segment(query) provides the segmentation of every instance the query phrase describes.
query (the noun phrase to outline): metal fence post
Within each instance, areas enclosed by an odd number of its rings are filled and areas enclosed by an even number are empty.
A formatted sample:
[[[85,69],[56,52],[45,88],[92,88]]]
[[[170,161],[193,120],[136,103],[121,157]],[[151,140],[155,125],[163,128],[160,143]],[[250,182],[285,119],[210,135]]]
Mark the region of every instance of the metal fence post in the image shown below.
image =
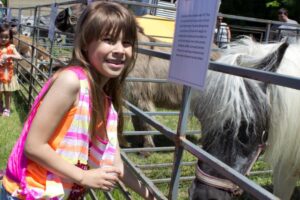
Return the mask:
[[[187,129],[187,122],[189,114],[191,95],[191,87],[187,86],[184,86],[183,90],[181,110],[179,117],[177,132],[175,143],[176,147],[174,154],[174,162],[173,166],[172,175],[169,192],[169,199],[175,200],[177,199],[179,182],[181,172],[180,167],[182,162],[182,158],[184,149],[182,145],[180,143],[180,139],[181,137],[185,137],[185,133]]]
[[[34,28],[32,40],[31,59],[31,63],[30,74],[33,75],[34,73],[34,64],[33,66],[35,55],[35,47],[36,41],[35,43],[36,35],[36,25],[37,9],[39,8],[35,7],[34,12],[34,25],[33,30]],[[34,98],[32,93],[34,85],[34,77],[32,76],[30,76],[29,94],[28,104],[28,108],[32,107],[31,106],[31,102],[32,102]]]
[[[265,37],[265,43],[268,43],[269,41],[271,27],[271,23],[267,23],[267,29]]]

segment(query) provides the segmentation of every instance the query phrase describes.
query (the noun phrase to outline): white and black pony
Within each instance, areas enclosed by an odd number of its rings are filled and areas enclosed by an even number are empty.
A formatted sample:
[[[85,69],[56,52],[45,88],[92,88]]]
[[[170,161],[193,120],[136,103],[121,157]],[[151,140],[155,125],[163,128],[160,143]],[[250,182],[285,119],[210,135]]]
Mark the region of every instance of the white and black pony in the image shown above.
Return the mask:
[[[204,149],[236,170],[246,175],[267,142],[265,158],[272,165],[273,171],[274,194],[282,199],[290,199],[296,183],[300,175],[300,166],[299,141],[300,125],[298,121],[300,114],[300,91],[280,86],[272,85],[249,79],[216,72],[209,72],[207,78],[207,85],[204,92],[196,92],[195,97],[200,101],[192,101],[192,107],[202,126],[203,136],[202,140]],[[300,44],[288,44],[284,42],[272,44],[261,44],[253,42],[250,38],[245,38],[229,45],[231,46],[217,62],[244,67],[248,67],[281,74],[300,77]],[[189,190],[190,199],[231,199],[233,194],[239,194],[241,190],[237,186],[226,180],[217,172],[199,160],[196,172],[197,176]]]

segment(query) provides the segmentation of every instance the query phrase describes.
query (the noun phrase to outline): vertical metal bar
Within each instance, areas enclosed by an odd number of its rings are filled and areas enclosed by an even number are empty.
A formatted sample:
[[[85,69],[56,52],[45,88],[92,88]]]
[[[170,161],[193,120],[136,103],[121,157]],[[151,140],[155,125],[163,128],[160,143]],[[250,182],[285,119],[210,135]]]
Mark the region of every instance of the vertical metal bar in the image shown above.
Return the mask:
[[[37,32],[36,39],[37,37],[37,44],[39,44],[40,39],[41,41],[40,36],[40,23],[42,8],[41,10],[42,6],[37,6],[38,8],[37,16],[35,18],[35,24]]]
[[[265,39],[265,43],[268,43],[269,41],[270,32],[271,28],[271,23],[268,23],[267,25],[267,29]]]
[[[34,84],[34,80],[33,76],[34,70],[34,64],[33,66],[35,55],[34,57],[35,53],[35,41],[36,27],[36,23],[35,21],[37,20],[34,20],[33,30],[33,34],[31,48],[32,46],[31,53],[31,62],[30,75],[31,73],[30,80],[29,91],[28,108],[30,109],[32,101],[33,101],[33,93],[32,95]],[[37,7],[35,7],[34,12],[34,19],[36,18],[37,12]]]
[[[174,161],[171,180],[170,185],[169,194],[169,198],[167,199],[177,200],[179,181],[181,173],[180,167],[182,162],[182,157],[184,149],[182,145],[180,143],[180,138],[185,136],[184,132],[185,133],[187,129],[187,122],[189,114],[191,97],[191,87],[187,86],[184,86],[183,91],[182,97],[183,97],[182,103],[181,110],[179,117],[177,132],[176,143],[175,142],[176,147],[174,155]]]
[[[50,45],[49,52],[50,56],[49,54],[50,59],[48,69],[48,79],[52,74],[52,70],[53,66],[52,68],[53,62],[53,56],[52,58],[53,52],[53,48],[54,44],[57,39],[57,33],[55,30],[54,35],[52,42],[50,39]]]
[[[106,199],[110,200],[114,200],[114,199],[110,192],[104,192],[104,197],[105,195]]]
[[[125,199],[128,200],[133,200],[131,195],[130,192],[129,192],[124,184],[124,182],[123,184],[120,180],[118,183],[118,186],[120,190],[123,194]]]
[[[48,69],[48,75],[47,73],[48,78],[50,77],[52,73],[52,69],[53,59],[52,57],[53,53],[53,47],[56,40],[57,42],[57,34],[58,34],[55,30],[54,32],[54,36],[51,41],[51,38],[50,41],[49,55],[50,53],[49,58],[50,58],[49,62],[49,65],[47,71]],[[58,10],[58,4],[56,4],[57,8]],[[48,34],[49,35],[49,31]],[[47,37],[49,38],[49,36]],[[51,11],[52,13],[52,10]]]
[[[17,28],[18,32],[17,36],[18,34],[18,39],[14,39],[17,41],[18,41],[17,49],[19,52],[20,48],[20,36],[22,29],[21,31],[22,25],[21,23],[22,9],[18,8],[18,23]],[[16,72],[19,73],[20,73],[19,70],[20,72],[19,62],[15,62],[17,63],[16,68]]]
[[[94,200],[98,200],[98,199],[94,190],[92,189],[88,189],[88,193],[91,199]]]

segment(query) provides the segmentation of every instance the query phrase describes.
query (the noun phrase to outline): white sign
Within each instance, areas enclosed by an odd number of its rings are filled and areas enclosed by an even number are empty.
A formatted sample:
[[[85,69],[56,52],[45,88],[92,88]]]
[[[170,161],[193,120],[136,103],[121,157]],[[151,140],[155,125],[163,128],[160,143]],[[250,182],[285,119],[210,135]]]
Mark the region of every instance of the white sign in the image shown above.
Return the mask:
[[[51,6],[50,21],[48,34],[48,38],[52,41],[53,41],[55,33],[55,20],[57,15],[58,9],[58,7],[56,3],[52,4]]]
[[[177,10],[175,32],[173,47],[172,51],[170,68],[169,73],[169,80],[177,82],[200,89],[203,89],[205,84],[205,80],[209,62],[210,52],[219,6],[219,0],[179,0],[177,6]]]

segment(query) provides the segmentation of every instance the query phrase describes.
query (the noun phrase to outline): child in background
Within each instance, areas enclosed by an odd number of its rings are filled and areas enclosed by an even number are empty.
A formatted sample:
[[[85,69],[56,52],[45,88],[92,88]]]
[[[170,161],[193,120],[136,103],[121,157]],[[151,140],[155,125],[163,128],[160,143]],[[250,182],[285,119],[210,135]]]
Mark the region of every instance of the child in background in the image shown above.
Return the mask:
[[[125,8],[117,3],[100,1],[92,3],[87,7],[80,17],[75,35],[75,44],[72,58],[68,66],[61,69],[48,81],[39,94],[33,105],[20,137],[12,151],[7,164],[6,173],[3,178],[3,185],[1,193],[1,199],[12,199],[83,199],[87,188],[95,188],[107,191],[112,190],[120,179],[145,199],[155,199],[151,192],[122,164],[117,134],[122,133],[123,127],[122,98],[122,88],[126,77],[132,68],[136,57],[137,31],[135,17]]]
[[[13,60],[16,59],[22,59],[21,55],[18,52],[15,47],[12,43],[13,37],[13,32],[9,25],[5,23],[0,25],[0,113],[5,117],[9,117],[10,115],[10,105],[12,92],[13,92],[19,89],[19,85],[16,77],[14,74],[14,67]],[[4,97],[4,103],[3,100],[3,95]]]

